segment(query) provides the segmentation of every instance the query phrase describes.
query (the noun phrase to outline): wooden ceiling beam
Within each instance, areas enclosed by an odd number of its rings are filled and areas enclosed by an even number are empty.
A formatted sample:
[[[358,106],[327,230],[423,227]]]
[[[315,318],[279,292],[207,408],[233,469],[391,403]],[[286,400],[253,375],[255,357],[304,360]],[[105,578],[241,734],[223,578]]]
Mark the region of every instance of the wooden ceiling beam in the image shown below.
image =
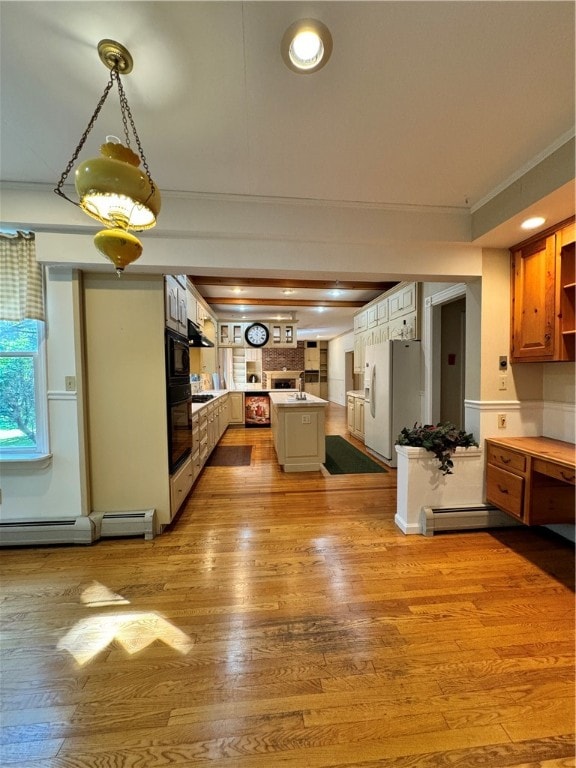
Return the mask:
[[[379,292],[384,292],[396,286],[397,282],[377,282],[346,280],[312,280],[257,278],[242,278],[187,275],[194,285],[216,286],[282,288],[329,290],[363,290]]]
[[[312,300],[276,298],[252,298],[222,297],[204,297],[204,300],[211,305],[257,306],[310,307],[343,308],[357,308],[366,305],[365,301]]]

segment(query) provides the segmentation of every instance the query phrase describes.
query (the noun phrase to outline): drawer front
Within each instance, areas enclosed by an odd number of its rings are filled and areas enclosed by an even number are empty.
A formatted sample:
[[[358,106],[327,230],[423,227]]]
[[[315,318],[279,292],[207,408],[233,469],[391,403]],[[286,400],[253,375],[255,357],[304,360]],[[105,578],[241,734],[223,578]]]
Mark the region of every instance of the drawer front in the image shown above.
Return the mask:
[[[510,472],[488,464],[486,477],[487,485],[487,501],[520,519],[523,519],[524,486],[525,482],[523,478]]]
[[[541,459],[533,459],[533,471],[573,485],[576,485],[576,472],[574,468],[570,468],[548,461]]]
[[[525,455],[521,454],[499,446],[488,444],[487,460],[489,464],[493,464],[500,467],[510,470],[524,473],[526,470],[526,459]]]
[[[194,478],[194,472],[191,457],[182,466],[170,479],[171,512],[172,516],[177,511],[186,497],[192,486]]]

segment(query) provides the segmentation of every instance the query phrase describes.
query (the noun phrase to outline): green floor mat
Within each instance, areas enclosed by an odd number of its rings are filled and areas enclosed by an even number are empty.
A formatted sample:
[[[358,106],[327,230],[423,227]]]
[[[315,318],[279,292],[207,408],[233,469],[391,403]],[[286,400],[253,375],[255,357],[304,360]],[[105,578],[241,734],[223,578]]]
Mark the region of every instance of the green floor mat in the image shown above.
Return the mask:
[[[340,436],[326,436],[326,458],[324,465],[330,474],[386,473],[386,470],[351,444],[346,440]]]

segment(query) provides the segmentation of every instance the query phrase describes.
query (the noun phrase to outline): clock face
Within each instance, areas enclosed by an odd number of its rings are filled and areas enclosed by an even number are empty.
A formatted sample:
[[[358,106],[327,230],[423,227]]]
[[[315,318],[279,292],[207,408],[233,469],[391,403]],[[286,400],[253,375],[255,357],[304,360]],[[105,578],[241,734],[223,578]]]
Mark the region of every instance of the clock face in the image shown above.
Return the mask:
[[[267,343],[269,336],[269,332],[265,325],[258,323],[254,323],[247,328],[245,332],[245,338],[248,343],[249,344],[254,347],[262,347]]]

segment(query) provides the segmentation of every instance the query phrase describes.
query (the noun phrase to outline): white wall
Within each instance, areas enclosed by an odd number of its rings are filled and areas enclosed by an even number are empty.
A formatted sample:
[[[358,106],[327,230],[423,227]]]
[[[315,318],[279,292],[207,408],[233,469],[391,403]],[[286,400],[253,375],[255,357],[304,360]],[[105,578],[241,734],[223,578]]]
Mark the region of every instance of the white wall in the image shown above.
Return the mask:
[[[345,367],[345,353],[353,350],[354,336],[352,331],[336,338],[330,341],[328,347],[328,387],[329,393],[328,397],[330,401],[345,406],[346,404]]]
[[[82,359],[81,345],[80,276],[69,268],[48,269],[46,280],[48,414],[49,420],[49,447],[52,457],[46,468],[14,468],[8,463],[2,463],[2,491],[3,501],[0,513],[1,519],[36,519],[71,518],[89,514],[84,441]],[[77,392],[65,392],[64,376],[76,376]]]

